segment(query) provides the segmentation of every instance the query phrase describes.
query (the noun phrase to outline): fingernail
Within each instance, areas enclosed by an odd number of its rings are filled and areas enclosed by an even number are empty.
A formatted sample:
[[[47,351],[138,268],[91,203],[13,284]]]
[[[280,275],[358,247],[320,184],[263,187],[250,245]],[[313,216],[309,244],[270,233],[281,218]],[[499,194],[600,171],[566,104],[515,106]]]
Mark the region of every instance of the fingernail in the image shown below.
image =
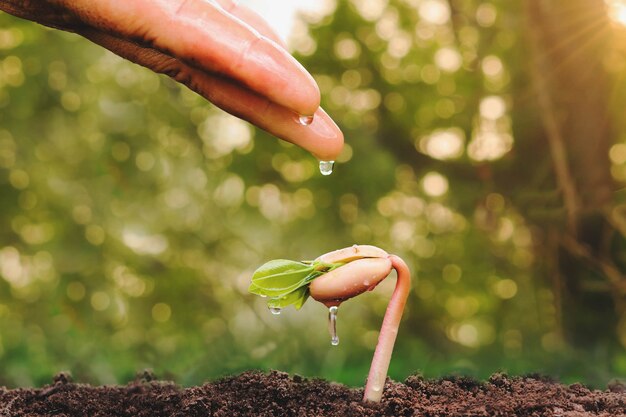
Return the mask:
[[[315,113],[314,119],[310,125],[302,127],[293,127],[302,132],[299,144],[303,147],[308,150],[320,161],[327,162],[334,161],[341,152],[343,146],[344,140],[343,134],[335,123],[326,113],[321,107]],[[319,167],[321,171],[327,171],[332,172],[332,166]]]
[[[335,139],[341,134],[339,129],[332,119],[326,114],[324,110],[320,108],[318,111],[319,113],[311,122],[308,126],[311,131],[318,136],[329,139]]]

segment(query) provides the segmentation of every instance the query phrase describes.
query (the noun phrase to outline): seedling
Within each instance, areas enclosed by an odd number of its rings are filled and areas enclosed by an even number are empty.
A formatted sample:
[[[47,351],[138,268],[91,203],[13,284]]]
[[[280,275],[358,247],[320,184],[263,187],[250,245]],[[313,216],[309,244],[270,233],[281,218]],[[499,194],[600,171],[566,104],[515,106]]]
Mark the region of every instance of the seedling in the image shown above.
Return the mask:
[[[379,248],[367,245],[356,245],[327,253],[312,261],[273,260],[261,266],[253,275],[249,291],[263,297],[269,297],[268,308],[275,314],[279,314],[281,309],[293,304],[299,310],[309,296],[329,307],[329,325],[332,345],[338,344],[335,327],[337,310],[341,303],[366,291],[371,291],[395,269],[397,273],[396,286],[386,311],[368,376],[364,394],[364,401],[380,402],[388,369],[402,314],[410,288],[410,272],[405,262],[396,255],[391,255]]]

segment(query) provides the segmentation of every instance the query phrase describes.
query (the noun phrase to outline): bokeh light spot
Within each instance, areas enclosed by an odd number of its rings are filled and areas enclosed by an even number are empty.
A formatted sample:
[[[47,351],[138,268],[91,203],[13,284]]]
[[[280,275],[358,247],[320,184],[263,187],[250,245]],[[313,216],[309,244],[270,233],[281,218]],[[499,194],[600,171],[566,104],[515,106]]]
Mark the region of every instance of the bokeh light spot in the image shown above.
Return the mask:
[[[517,285],[514,280],[508,279],[503,279],[496,282],[493,287],[494,293],[499,297],[503,299],[509,299],[514,298],[517,293],[518,289]]]
[[[429,135],[420,139],[417,146],[419,150],[433,158],[441,160],[454,159],[459,158],[464,153],[464,144],[465,140],[463,131],[458,128],[449,128],[451,129],[436,130]]]
[[[359,44],[353,39],[349,37],[340,37],[336,42],[334,47],[335,55],[340,59],[344,60],[348,60],[356,58],[360,53],[361,49]]]
[[[613,163],[619,165],[626,163],[626,144],[622,143],[619,143],[614,145],[610,148],[609,155],[610,158]]]
[[[101,226],[93,224],[86,226],[85,233],[85,237],[88,242],[95,246],[101,245],[104,241],[106,236],[105,231]]]
[[[73,301],[79,301],[83,299],[86,293],[85,287],[82,283],[77,281],[73,281],[68,284],[66,289],[66,293],[69,299]]]
[[[9,179],[12,186],[17,189],[22,190],[28,187],[30,182],[30,178],[28,174],[23,170],[18,169],[10,170]]]
[[[449,283],[453,284],[459,282],[461,278],[462,274],[462,269],[457,265],[453,264],[449,264],[443,267],[442,276],[443,280]]]
[[[443,47],[436,51],[434,59],[437,66],[444,71],[449,72],[455,72],[461,67],[462,63],[462,58],[459,52],[455,49],[448,47]]]
[[[103,311],[107,309],[110,305],[111,300],[109,296],[106,292],[98,291],[93,293],[90,300],[92,308],[97,311]]]
[[[499,96],[489,96],[482,99],[480,103],[480,112],[481,116],[487,119],[494,120],[498,119],[504,116],[506,112],[506,104],[503,98]]]
[[[418,12],[421,18],[431,23],[441,25],[445,24],[449,21],[451,13],[449,8],[448,3],[441,0],[425,0],[420,3],[418,7]]]
[[[485,75],[492,78],[501,76],[504,68],[502,62],[498,57],[493,55],[489,55],[483,59],[482,64],[482,70]]]
[[[436,172],[428,172],[424,177],[422,181],[422,186],[426,194],[433,197],[438,197],[444,195],[448,190],[448,180],[442,175]]]
[[[477,7],[476,14],[476,19],[479,25],[483,27],[491,27],[495,23],[497,16],[497,10],[494,4],[488,2],[484,2]]]
[[[164,303],[156,303],[152,308],[152,316],[155,321],[162,323],[166,322],[170,319],[171,315],[171,308],[168,304]]]

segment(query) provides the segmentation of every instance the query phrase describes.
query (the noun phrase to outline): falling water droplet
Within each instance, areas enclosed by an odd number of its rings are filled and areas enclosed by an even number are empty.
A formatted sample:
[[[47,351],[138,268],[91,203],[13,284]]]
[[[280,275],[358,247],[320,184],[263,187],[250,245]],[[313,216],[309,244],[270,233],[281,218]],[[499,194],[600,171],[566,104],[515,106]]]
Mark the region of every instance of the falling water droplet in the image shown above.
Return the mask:
[[[281,308],[277,307],[268,307],[270,311],[273,315],[280,315],[281,313]]]
[[[314,119],[314,115],[297,115],[296,119],[297,123],[303,126],[306,126],[311,125]]]
[[[336,347],[339,343],[339,339],[337,335],[336,324],[337,320],[337,316],[338,306],[333,306],[329,308],[328,323],[329,332],[331,337],[331,344]]]
[[[322,175],[327,176],[331,174],[332,174],[335,161],[320,161],[319,164],[319,168]]]

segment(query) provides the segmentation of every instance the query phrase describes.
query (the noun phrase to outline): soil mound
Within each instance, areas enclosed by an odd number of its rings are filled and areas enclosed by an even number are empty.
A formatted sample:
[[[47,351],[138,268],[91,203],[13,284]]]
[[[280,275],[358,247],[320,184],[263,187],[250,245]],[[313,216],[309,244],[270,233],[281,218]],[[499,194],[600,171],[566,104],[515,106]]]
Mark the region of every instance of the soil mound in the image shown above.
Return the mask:
[[[606,391],[591,390],[580,384],[566,386],[538,376],[511,377],[501,374],[494,375],[486,382],[460,377],[450,377],[437,380],[426,380],[418,376],[411,376],[402,383],[387,380],[384,396],[379,405],[361,402],[363,390],[352,388],[318,379],[308,379],[274,371],[268,374],[252,371],[194,387],[182,388],[170,382],[155,381],[150,374],[144,374],[125,386],[94,386],[73,383],[66,374],[57,375],[52,384],[36,389],[0,389],[0,416],[213,416],[217,417],[248,416],[282,417],[287,416],[395,416],[427,416],[432,417],[457,416],[545,416],[568,417],[591,416],[626,416],[626,387],[619,383],[610,384]]]

